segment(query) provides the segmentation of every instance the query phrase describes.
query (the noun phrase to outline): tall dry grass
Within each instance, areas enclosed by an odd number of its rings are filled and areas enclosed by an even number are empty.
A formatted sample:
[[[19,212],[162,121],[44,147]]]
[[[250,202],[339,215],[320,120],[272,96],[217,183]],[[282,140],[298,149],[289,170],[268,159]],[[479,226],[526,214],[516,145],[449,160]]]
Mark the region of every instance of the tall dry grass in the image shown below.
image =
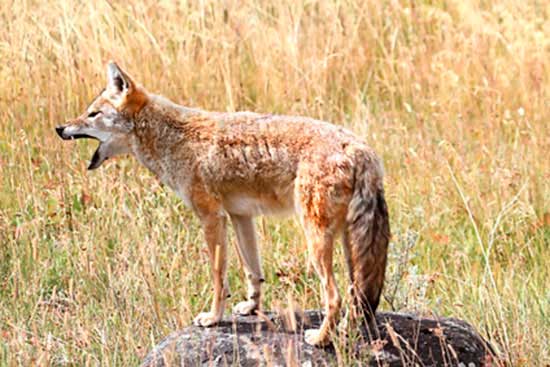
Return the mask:
[[[549,4],[543,1],[496,0],[432,1],[225,1],[176,2],[147,0],[138,2],[4,1],[0,4],[0,347],[1,365],[135,365],[151,346],[170,331],[184,326],[209,303],[210,287],[207,262],[197,221],[183,205],[132,159],[120,159],[91,174],[84,170],[94,142],[61,143],[52,129],[58,123],[81,112],[103,85],[106,60],[115,59],[148,88],[183,104],[217,110],[246,110],[306,115],[345,125],[366,138],[384,159],[387,175],[386,187],[394,235],[385,308],[409,308],[462,318],[476,326],[513,365],[548,365],[550,203]],[[319,307],[318,285],[307,264],[298,227],[292,220],[258,220],[267,278],[265,307],[283,307],[293,300],[301,307]],[[242,275],[233,256],[229,274],[235,298],[244,297]],[[344,285],[346,276],[339,257],[339,282]]]

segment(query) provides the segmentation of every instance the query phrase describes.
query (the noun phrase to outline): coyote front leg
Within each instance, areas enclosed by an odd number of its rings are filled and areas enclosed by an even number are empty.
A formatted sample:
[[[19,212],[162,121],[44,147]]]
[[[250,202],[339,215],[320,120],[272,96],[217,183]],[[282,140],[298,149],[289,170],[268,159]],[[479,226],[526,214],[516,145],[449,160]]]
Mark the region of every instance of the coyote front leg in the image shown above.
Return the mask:
[[[237,248],[240,260],[245,272],[248,287],[247,294],[247,300],[239,303],[233,309],[234,313],[242,315],[249,315],[254,313],[259,309],[261,300],[261,284],[264,280],[257,243],[253,220],[252,218],[247,216],[231,215],[231,219],[237,236]]]
[[[194,323],[199,326],[211,326],[217,323],[222,319],[226,300],[229,295],[229,289],[226,278],[227,259],[226,226],[227,219],[225,214],[222,210],[206,213],[201,213],[199,216],[201,220],[204,232],[205,239],[207,244],[214,286],[214,293],[210,312],[205,312],[201,313],[195,318]]]

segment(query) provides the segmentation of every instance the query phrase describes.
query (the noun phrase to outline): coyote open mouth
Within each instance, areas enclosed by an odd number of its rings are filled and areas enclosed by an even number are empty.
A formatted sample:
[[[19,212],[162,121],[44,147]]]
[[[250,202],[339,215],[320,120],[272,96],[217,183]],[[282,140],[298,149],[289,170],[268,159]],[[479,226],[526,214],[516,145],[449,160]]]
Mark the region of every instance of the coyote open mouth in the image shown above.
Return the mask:
[[[109,158],[108,156],[101,153],[105,150],[103,148],[105,142],[101,142],[97,137],[87,134],[78,133],[73,135],[69,135],[65,134],[65,129],[64,125],[59,127],[56,127],[56,131],[59,136],[64,140],[87,139],[91,139],[100,141],[100,142],[93,155],[88,166],[88,170],[92,170],[98,168],[103,162]]]

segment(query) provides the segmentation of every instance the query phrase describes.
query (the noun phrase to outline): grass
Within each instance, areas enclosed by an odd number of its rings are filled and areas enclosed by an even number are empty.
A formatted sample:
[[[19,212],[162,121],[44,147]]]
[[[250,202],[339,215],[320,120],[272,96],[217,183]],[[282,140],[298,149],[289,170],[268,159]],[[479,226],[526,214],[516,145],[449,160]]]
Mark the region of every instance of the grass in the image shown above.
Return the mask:
[[[550,364],[549,338],[550,146],[550,38],[549,5],[542,1],[497,0],[473,1],[317,1],[181,2],[179,6],[167,1],[113,2],[43,2],[7,0],[0,7],[0,159],[0,365],[135,365],[162,336],[189,324],[195,314],[208,306],[210,291],[207,258],[196,218],[133,159],[121,158],[90,174],[85,170],[94,142],[62,143],[54,133],[53,126],[80,113],[103,86],[106,60],[115,59],[147,88],[183,104],[216,110],[249,110],[311,116],[347,126],[368,141],[385,160],[386,188],[394,235],[384,308],[408,309],[457,317],[472,323],[513,366]],[[299,226],[291,219],[258,219],[267,282],[265,308],[284,307],[294,301],[302,308],[319,307],[319,286],[307,262]],[[244,295],[242,274],[233,253],[229,274],[235,301]],[[337,271],[343,289],[345,274],[339,253]]]

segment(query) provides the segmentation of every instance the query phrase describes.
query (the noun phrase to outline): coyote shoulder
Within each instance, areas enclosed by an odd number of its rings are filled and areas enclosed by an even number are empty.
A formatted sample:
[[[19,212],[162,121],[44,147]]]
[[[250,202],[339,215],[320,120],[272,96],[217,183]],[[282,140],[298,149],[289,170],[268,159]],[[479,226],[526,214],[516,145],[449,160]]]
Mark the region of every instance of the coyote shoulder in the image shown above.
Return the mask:
[[[132,154],[191,207],[202,223],[212,269],[214,295],[211,310],[195,317],[196,325],[210,326],[221,320],[229,290],[226,275],[226,229],[228,220],[232,223],[237,236],[237,250],[246,275],[248,291],[246,300],[236,305],[233,311],[240,314],[252,314],[260,307],[261,285],[264,279],[253,221],[253,216],[296,212],[306,234],[307,247],[324,290],[325,319],[319,329],[306,330],[306,342],[315,345],[326,345],[338,321],[341,302],[333,271],[333,248],[336,237],[342,235],[355,307],[370,319],[377,308],[383,286],[390,229],[383,187],[383,174],[380,159],[363,141],[344,128],[309,118],[242,112],[230,113],[210,112],[181,106],[148,92],[136,84],[116,63],[109,63],[107,87],[92,102],[82,115],[55,129],[62,139],[89,138],[99,140],[99,145],[90,162],[89,169],[97,169],[107,158],[122,154]]]

